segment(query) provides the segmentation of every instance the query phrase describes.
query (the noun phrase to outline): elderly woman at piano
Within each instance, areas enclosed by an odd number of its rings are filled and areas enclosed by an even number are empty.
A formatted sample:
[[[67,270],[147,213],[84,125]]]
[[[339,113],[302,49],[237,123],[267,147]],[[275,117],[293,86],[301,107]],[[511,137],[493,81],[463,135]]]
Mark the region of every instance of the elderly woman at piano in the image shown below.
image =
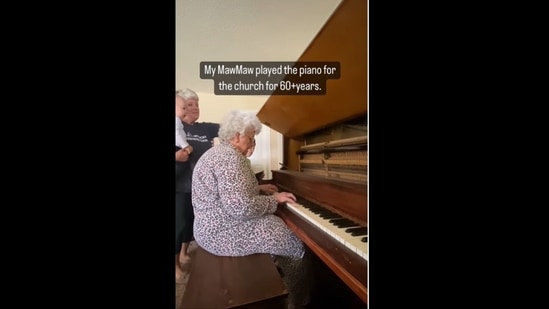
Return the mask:
[[[243,256],[259,253],[270,254],[281,270],[288,289],[288,308],[303,306],[309,301],[308,254],[302,242],[275,213],[278,203],[295,202],[295,197],[292,193],[273,191],[271,195],[260,194],[256,177],[247,160],[247,153],[254,143],[255,135],[260,133],[262,126],[255,113],[236,110],[231,110],[225,117],[219,128],[219,144],[211,148],[202,155],[194,168],[192,182],[192,202],[194,209],[194,236],[197,244],[210,253],[222,256]]]

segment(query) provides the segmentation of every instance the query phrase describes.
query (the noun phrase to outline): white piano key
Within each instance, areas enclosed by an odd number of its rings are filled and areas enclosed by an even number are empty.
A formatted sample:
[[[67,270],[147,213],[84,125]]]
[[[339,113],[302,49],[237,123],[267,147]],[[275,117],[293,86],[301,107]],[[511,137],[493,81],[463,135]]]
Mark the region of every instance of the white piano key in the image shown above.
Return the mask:
[[[296,214],[310,222],[332,237],[338,240],[339,242],[344,243],[344,239],[343,236],[347,236],[341,233],[341,229],[329,222],[329,219],[325,219],[299,204],[292,204],[288,205],[291,211],[292,209]]]
[[[362,242],[361,239],[364,235],[362,236],[358,236],[351,239],[346,240],[346,246],[350,248],[354,250],[354,251],[365,259],[368,260],[368,243],[366,242]]]
[[[349,233],[345,232],[345,230],[351,227],[340,228],[328,221],[331,219],[326,219],[297,203],[286,203],[288,209],[300,217],[314,225],[339,242],[363,258],[367,260],[367,243],[361,242],[360,239],[366,235],[357,236],[353,236]]]

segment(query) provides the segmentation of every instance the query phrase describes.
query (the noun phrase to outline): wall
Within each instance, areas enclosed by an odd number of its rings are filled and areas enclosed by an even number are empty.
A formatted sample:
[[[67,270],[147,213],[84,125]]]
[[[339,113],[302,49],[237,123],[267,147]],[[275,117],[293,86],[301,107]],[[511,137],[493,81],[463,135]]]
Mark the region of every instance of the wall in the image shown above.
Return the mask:
[[[191,88],[199,94],[201,114],[199,121],[220,122],[225,112],[231,108],[259,111],[268,96],[217,96],[213,94],[214,89],[213,80],[204,80],[200,78],[199,67],[201,61],[295,61],[300,56],[341,1],[342,0],[281,0],[277,1],[237,0],[227,1],[205,0],[176,0],[175,5],[175,42],[176,62],[175,71],[176,89]],[[250,158],[255,169],[265,167],[266,179],[271,179],[270,170],[278,170],[282,157],[282,134],[264,127],[257,139],[256,151]]]

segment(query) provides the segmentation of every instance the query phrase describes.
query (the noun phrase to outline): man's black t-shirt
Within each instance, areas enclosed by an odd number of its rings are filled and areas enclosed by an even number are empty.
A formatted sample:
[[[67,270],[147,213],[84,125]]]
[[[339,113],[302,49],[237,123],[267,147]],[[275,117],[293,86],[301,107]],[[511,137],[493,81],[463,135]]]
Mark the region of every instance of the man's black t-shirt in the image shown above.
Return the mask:
[[[193,150],[189,157],[189,160],[185,162],[176,162],[176,192],[181,192],[190,193],[192,188],[191,186],[192,182],[192,171],[196,163],[205,151],[212,147],[214,138],[218,136],[219,124],[207,122],[202,122],[200,123],[196,123],[192,125],[184,123],[184,129],[186,133],[187,141],[193,148]]]

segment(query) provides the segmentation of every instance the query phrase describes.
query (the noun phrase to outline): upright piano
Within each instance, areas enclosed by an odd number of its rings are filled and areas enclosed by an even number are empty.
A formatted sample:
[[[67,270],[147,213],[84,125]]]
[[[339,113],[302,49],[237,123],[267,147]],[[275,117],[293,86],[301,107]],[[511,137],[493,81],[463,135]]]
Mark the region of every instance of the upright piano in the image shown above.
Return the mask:
[[[297,61],[302,62],[332,61],[340,63],[340,78],[326,81],[326,93],[322,95],[271,95],[257,114],[262,123],[283,135],[283,161],[281,169],[272,171],[273,181],[282,190],[294,193],[297,198],[296,203],[288,203],[279,207],[278,214],[326,266],[366,304],[368,299],[368,188],[367,57],[367,0],[342,0],[313,40]]]

